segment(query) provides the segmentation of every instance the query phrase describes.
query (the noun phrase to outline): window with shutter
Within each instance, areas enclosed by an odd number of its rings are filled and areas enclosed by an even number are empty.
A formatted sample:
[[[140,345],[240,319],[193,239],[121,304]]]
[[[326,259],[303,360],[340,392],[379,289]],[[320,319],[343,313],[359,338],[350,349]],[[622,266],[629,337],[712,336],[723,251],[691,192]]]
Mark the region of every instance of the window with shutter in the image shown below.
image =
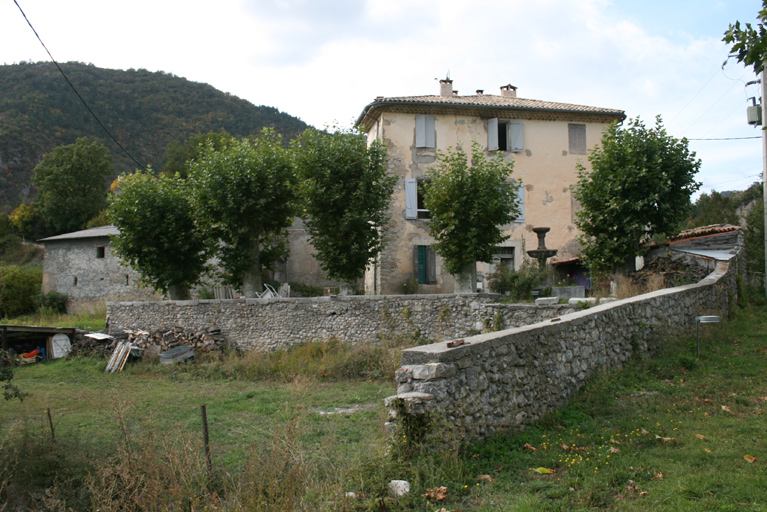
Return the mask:
[[[435,120],[435,116],[419,115],[415,115],[416,123],[416,148],[436,148]]]
[[[413,271],[414,279],[420,284],[436,284],[436,255],[431,246],[425,245],[415,245],[413,253]]]
[[[493,151],[509,151],[518,152],[524,150],[523,129],[523,123],[521,120],[501,121],[497,118],[488,119],[487,127],[488,133],[488,150]]]
[[[569,153],[576,155],[583,155],[587,154],[586,133],[586,124],[568,124],[569,140]]]

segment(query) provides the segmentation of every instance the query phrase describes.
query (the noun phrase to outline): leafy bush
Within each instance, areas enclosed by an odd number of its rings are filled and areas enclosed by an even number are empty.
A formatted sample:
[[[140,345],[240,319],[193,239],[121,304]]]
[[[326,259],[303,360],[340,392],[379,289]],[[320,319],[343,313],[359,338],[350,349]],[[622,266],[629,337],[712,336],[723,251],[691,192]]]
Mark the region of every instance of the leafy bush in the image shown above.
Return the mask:
[[[39,305],[41,310],[44,308],[51,312],[61,314],[65,314],[68,300],[68,296],[64,293],[59,292],[52,290],[45,294],[40,296]]]
[[[525,260],[518,271],[511,269],[504,265],[498,266],[496,270],[489,275],[489,286],[491,291],[504,294],[508,293],[511,300],[520,301],[528,301],[532,299],[532,290],[543,285],[550,276],[550,271],[545,269],[541,269],[537,262],[533,260]]]
[[[5,317],[15,317],[27,313],[35,311],[37,307],[36,297],[38,296],[42,282],[42,270],[38,268],[24,268],[13,265],[0,267],[0,309]]]

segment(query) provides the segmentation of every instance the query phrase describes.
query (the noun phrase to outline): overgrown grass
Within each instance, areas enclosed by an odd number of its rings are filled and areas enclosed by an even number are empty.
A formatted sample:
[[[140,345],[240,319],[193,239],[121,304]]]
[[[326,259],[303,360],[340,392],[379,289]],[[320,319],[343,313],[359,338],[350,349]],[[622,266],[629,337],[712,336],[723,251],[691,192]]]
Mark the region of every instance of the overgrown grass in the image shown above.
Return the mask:
[[[570,404],[521,432],[496,436],[459,452],[413,442],[398,435],[387,449],[381,400],[394,392],[394,384],[363,370],[370,360],[345,352],[332,341],[309,345],[278,355],[268,365],[259,357],[230,355],[224,362],[181,366],[134,365],[120,374],[103,375],[104,361],[82,358],[17,369],[16,384],[30,394],[23,402],[9,402],[0,407],[0,499],[48,510],[209,510],[472,511],[609,510],[613,511],[764,510],[767,502],[766,442],[767,366],[767,310],[760,307],[739,312],[731,322],[702,330],[702,358],[696,361],[694,338],[663,339],[663,353],[653,360],[632,360],[622,371],[605,371],[594,376]],[[207,404],[212,450],[212,471],[209,475],[203,451],[199,405]],[[387,497],[387,484],[392,478],[409,480],[412,493],[397,500]],[[51,407],[57,438],[52,441],[45,410]],[[435,420],[433,430],[449,436],[450,426]],[[356,405],[355,414],[324,414]],[[345,358],[359,357],[358,363],[339,363]]]

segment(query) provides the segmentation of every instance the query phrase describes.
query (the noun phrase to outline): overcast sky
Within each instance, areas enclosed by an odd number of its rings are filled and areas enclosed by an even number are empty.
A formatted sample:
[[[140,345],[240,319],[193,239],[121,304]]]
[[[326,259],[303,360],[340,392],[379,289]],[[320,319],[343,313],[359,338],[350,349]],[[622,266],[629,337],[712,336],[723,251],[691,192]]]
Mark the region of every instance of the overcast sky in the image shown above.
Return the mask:
[[[319,128],[329,125],[350,126],[364,107],[378,96],[438,94],[437,80],[449,73],[459,94],[473,94],[477,88],[496,95],[503,84],[517,85],[519,97],[622,109],[630,117],[640,116],[650,124],[660,114],[672,136],[687,137],[704,164],[698,178],[705,192],[744,189],[762,176],[761,140],[692,140],[756,137],[762,132],[746,124],[746,108],[760,92],[758,85],[745,86],[756,77],[732,58],[723,67],[729,48],[720,41],[730,22],[755,22],[760,0],[535,0],[283,0],[134,0],[125,3],[102,0],[17,0],[57,62],[78,61],[106,68],[159,70],[204,83],[260,105],[273,106]],[[50,60],[12,0],[0,1],[0,63]]]

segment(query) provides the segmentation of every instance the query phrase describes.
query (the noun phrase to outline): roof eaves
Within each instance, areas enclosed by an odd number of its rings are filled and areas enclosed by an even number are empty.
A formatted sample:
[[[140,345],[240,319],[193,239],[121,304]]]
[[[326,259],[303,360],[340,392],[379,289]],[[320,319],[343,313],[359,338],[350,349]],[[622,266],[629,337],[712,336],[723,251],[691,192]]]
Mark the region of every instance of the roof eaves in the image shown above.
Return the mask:
[[[549,112],[573,114],[584,114],[613,117],[619,117],[621,121],[625,120],[626,116],[625,112],[617,110],[593,110],[587,111],[576,109],[571,109],[552,107],[543,107],[512,105],[480,104],[468,102],[457,102],[445,103],[417,100],[375,100],[364,107],[362,112],[355,122],[354,126],[357,127],[363,124],[365,116],[378,120],[369,114],[370,109],[375,107],[392,105],[399,106],[456,108],[496,110],[524,111],[531,112]]]

